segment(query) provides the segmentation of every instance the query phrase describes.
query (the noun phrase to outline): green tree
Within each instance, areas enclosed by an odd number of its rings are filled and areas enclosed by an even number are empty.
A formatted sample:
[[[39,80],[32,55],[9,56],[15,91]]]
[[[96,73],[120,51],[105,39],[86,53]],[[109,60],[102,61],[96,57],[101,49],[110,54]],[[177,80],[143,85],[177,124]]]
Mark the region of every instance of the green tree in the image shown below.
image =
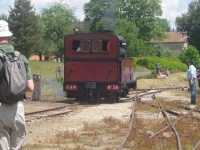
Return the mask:
[[[42,57],[44,54],[46,59],[53,55],[54,55],[56,48],[55,44],[51,42],[46,40],[45,37],[45,26],[44,26],[42,21],[39,15],[37,16],[38,18],[38,25],[39,27],[37,36],[36,34],[37,38],[37,41],[35,41],[35,45],[33,47],[34,55],[38,55],[40,59],[40,61],[42,61]]]
[[[64,52],[63,47],[64,49],[64,38],[65,36],[73,33],[73,24],[76,20],[74,13],[74,8],[70,8],[67,4],[63,4],[61,1],[60,3],[54,2],[56,3],[48,4],[46,8],[42,8],[41,13],[41,17],[42,23],[44,27],[45,36],[44,37],[45,41],[53,42],[51,43],[54,45],[56,45],[57,49],[56,53],[54,54],[58,57],[56,58],[60,57],[62,59]]]
[[[181,16],[177,17],[175,23],[177,27],[177,31],[182,32],[187,32],[189,37],[188,39],[188,43],[191,45],[195,46],[198,50],[200,53],[200,35],[199,37],[200,29],[200,6],[199,1],[192,1],[188,6],[187,12],[182,14]]]
[[[165,32],[169,24],[166,19],[159,18],[162,15],[161,2],[160,0],[153,0],[149,1],[145,0],[112,0],[108,2],[107,0],[92,0],[84,5],[85,16],[85,21],[91,22],[90,31],[101,31],[105,29],[111,30],[115,30],[115,34],[122,35],[124,36],[128,44],[128,48],[127,50],[129,55],[132,56],[156,55],[156,51],[154,45],[150,42],[152,38],[161,41],[166,37]],[[135,34],[132,37],[131,34]]]
[[[98,31],[102,31],[106,29],[107,30],[114,30],[116,26],[117,14],[119,10],[119,0],[90,0],[90,2],[86,3],[84,6],[85,17],[85,21],[90,23],[90,31],[94,32]]]
[[[8,21],[6,20],[8,20],[8,16],[6,14],[2,13],[0,16],[0,20]]]
[[[138,40],[139,29],[135,24],[134,22],[128,21],[124,19],[121,19],[117,21],[117,27],[115,31],[115,34],[120,35],[124,37],[125,37],[127,45],[127,52],[129,56],[150,56],[155,55],[155,51],[152,44],[147,42],[145,43],[143,40],[139,39]]]
[[[78,29],[78,33],[89,33],[89,31],[90,31],[88,27],[90,26],[90,23],[85,21],[77,20],[74,22],[74,29]]]
[[[192,60],[194,63],[194,65],[199,65],[200,63],[200,56],[198,50],[193,46],[190,45],[182,51],[179,56],[180,61],[186,64],[187,64],[188,60]]]
[[[152,38],[156,38],[160,39],[161,37],[163,38],[165,34],[165,32],[168,26],[168,23],[166,19],[161,19],[160,17],[162,16],[161,1],[159,0],[153,0],[149,1],[145,0],[125,0],[127,1],[122,1],[122,6],[119,17],[134,22],[137,28],[138,27],[139,29],[138,38],[146,42],[150,41]]]
[[[38,20],[30,0],[15,0],[14,4],[14,8],[11,8],[10,6],[9,16],[8,20],[10,29],[12,31],[13,35],[11,39],[15,48],[16,49],[21,52],[28,58],[33,52],[33,47],[35,47],[38,45],[35,45],[37,40],[38,28]]]

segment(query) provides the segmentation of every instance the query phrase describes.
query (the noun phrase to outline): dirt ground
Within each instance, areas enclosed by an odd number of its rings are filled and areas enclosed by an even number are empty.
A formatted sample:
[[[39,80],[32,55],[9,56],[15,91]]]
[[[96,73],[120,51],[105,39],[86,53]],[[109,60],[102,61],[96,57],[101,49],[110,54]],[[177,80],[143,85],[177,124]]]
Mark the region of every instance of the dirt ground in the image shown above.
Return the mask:
[[[45,143],[49,139],[53,138],[58,131],[62,131],[66,130],[73,131],[77,131],[83,128],[85,122],[92,123],[99,122],[105,117],[111,116],[118,119],[127,121],[130,120],[130,116],[132,109],[133,105],[133,101],[110,104],[86,105],[69,104],[73,101],[66,100],[68,99],[64,97],[51,97],[44,101],[40,102],[28,100],[24,101],[25,111],[26,113],[41,110],[58,107],[61,106],[66,105],[69,110],[72,110],[72,112],[68,114],[57,117],[40,119],[32,121],[27,123],[27,144],[34,144]],[[158,97],[167,98],[170,100],[174,99],[179,100],[183,100],[189,103],[189,98],[188,96],[189,92],[183,91],[183,96],[172,94],[170,90],[156,95],[158,99]],[[148,83],[147,87],[151,88],[155,87],[158,82],[163,82],[159,79],[155,80],[156,81],[150,80],[142,80],[137,83],[143,82],[144,83]],[[176,82],[174,78],[172,78],[173,85],[165,79],[163,81],[166,87],[173,87]],[[185,81],[181,82],[177,81],[178,86],[185,86],[187,85]],[[140,87],[143,88],[144,84]]]
[[[57,117],[51,118],[47,118],[31,121],[33,122],[27,123],[27,133],[28,137],[27,144],[33,144],[43,142],[46,140],[54,137],[56,132],[64,130],[75,131],[82,129],[85,122],[89,123],[93,123],[101,121],[104,117],[112,117],[124,120],[129,120],[132,109],[133,102],[118,103],[112,104],[87,105],[75,105],[72,107],[73,104],[60,103],[54,102],[43,102],[25,101],[24,104],[26,113],[45,109],[53,108],[65,105],[72,111],[71,113]]]

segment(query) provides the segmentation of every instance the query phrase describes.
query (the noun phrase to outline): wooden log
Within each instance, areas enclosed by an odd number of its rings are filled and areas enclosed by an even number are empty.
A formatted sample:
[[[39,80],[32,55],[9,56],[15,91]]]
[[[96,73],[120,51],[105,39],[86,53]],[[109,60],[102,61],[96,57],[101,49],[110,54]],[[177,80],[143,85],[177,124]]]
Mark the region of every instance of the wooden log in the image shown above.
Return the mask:
[[[33,74],[34,89],[33,93],[32,94],[32,100],[35,101],[41,101],[41,75]]]

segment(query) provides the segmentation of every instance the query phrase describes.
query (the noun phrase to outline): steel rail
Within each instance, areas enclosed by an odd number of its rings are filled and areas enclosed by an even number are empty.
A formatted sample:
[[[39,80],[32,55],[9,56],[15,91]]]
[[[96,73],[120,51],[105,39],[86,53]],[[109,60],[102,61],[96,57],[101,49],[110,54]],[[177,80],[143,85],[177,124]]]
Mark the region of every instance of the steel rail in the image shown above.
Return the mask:
[[[26,119],[25,121],[27,122],[37,119],[39,119],[47,117],[52,117],[60,115],[66,114],[73,111],[70,111],[72,110],[68,111],[57,113],[44,116],[41,116],[30,119]]]
[[[167,90],[176,89],[189,88],[185,86],[181,87],[183,86],[179,87],[167,88],[158,88],[144,89],[137,89],[132,91],[143,91],[157,90]],[[131,91],[133,90],[129,90]]]
[[[182,108],[186,110],[191,110],[192,108],[182,105],[178,105],[179,108]],[[199,112],[200,114],[200,110],[195,110],[195,112]]]
[[[164,108],[165,111],[170,114],[175,116],[179,116],[183,114],[166,108]],[[146,105],[148,105],[152,107],[158,108],[160,107],[152,104],[149,104],[145,102],[139,101],[142,103]]]
[[[59,107],[48,109],[42,110],[33,112],[25,113],[25,116],[29,116],[30,115],[39,113],[46,112],[54,110],[61,109],[67,107],[67,105]]]
[[[173,126],[169,118],[170,117],[168,117],[166,112],[159,101],[157,100],[159,104],[159,106],[163,114],[163,117],[166,118],[169,124],[172,128],[176,135],[177,142],[178,146],[177,144],[179,150],[182,150],[181,141],[180,142],[180,137],[175,127],[174,128],[174,124]]]
[[[200,139],[195,146],[192,150],[196,150],[200,144]]]
[[[180,122],[180,120],[188,115],[194,111],[198,108],[198,105],[195,107],[190,111],[186,114],[182,116],[172,123],[171,125],[176,125],[174,124],[178,123],[179,120]],[[165,127],[153,135],[148,138],[151,139],[153,138],[161,132],[162,132],[168,128],[169,127],[171,127],[169,125]]]
[[[131,121],[128,131],[125,137],[121,143],[120,146],[118,146],[116,150],[120,150],[124,147],[123,146],[127,140],[127,138],[128,138],[133,127],[133,123],[134,115],[135,111],[134,113],[135,110],[136,102],[139,98],[138,99],[138,95],[142,93],[147,92],[147,90],[140,90],[140,91],[133,94],[137,94],[133,97],[130,98],[128,99],[133,99],[134,97],[134,100],[135,102],[132,110]],[[155,92],[151,92],[140,95],[141,96],[153,94],[160,92],[162,92],[167,90],[178,89],[176,88],[171,88],[169,89],[168,87],[167,89],[163,89]],[[178,88],[180,88],[179,86]],[[128,100],[127,98],[126,100]],[[177,114],[176,112],[175,114]],[[135,126],[134,127],[135,129]]]
[[[137,99],[137,95],[136,94],[133,100],[134,101],[133,105],[134,103],[131,116],[131,120],[129,128],[127,133],[125,137],[121,143],[117,148],[116,150],[120,150],[124,147],[123,146],[127,140],[127,139],[129,136],[133,127],[133,123],[135,110],[136,103]]]
[[[177,141],[177,145],[179,150],[181,150],[182,149],[181,144],[180,137],[177,131],[174,126],[183,118],[187,116],[187,115],[192,113],[192,112],[197,110],[198,106],[197,106],[191,110],[186,114],[184,115],[181,113],[175,112],[171,110],[162,107],[162,106],[159,101],[159,103],[160,107],[163,113],[166,117],[169,123],[168,126],[167,126],[156,133],[150,137],[148,138],[151,139],[153,138],[161,132],[165,130],[169,127],[173,127],[172,128],[176,135]],[[142,92],[135,92],[131,94],[137,94],[134,96],[135,102],[134,108],[135,108],[136,104],[136,101],[139,100],[141,102],[140,100],[142,96],[148,95],[156,93],[158,93],[169,90],[177,89],[188,88],[186,87],[173,87],[175,88],[170,88],[154,89],[146,89],[136,90]],[[121,150],[123,146],[127,140],[127,139],[130,134],[131,129],[132,131],[133,125],[133,116],[135,109],[134,110],[134,112],[132,109],[131,124],[127,134],[123,141],[122,141],[120,145],[116,150]],[[166,111],[167,112],[173,115],[180,116],[182,114],[182,116],[172,123],[167,116],[167,115]],[[146,94],[141,94],[141,93],[150,91],[151,90],[158,90],[154,92],[144,93]],[[159,108],[159,106],[153,105],[150,106]],[[127,99],[125,100],[128,100],[134,98],[132,97]],[[146,102],[145,104],[147,104]],[[142,143],[144,143],[143,141]],[[140,94],[142,95],[139,95]],[[200,141],[199,142],[200,144]]]

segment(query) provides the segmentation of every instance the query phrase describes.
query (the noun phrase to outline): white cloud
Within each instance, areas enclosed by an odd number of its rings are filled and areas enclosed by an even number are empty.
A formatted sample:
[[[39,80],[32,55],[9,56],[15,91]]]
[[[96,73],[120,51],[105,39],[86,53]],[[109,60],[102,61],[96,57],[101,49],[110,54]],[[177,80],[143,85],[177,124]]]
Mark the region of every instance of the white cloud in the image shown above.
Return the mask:
[[[173,0],[172,2],[168,0],[162,0],[162,7],[163,13],[162,17],[168,19],[166,20],[170,21],[170,24],[171,28],[175,28],[175,21],[177,16],[181,16],[181,14],[187,12],[187,10],[188,4],[193,0]]]

